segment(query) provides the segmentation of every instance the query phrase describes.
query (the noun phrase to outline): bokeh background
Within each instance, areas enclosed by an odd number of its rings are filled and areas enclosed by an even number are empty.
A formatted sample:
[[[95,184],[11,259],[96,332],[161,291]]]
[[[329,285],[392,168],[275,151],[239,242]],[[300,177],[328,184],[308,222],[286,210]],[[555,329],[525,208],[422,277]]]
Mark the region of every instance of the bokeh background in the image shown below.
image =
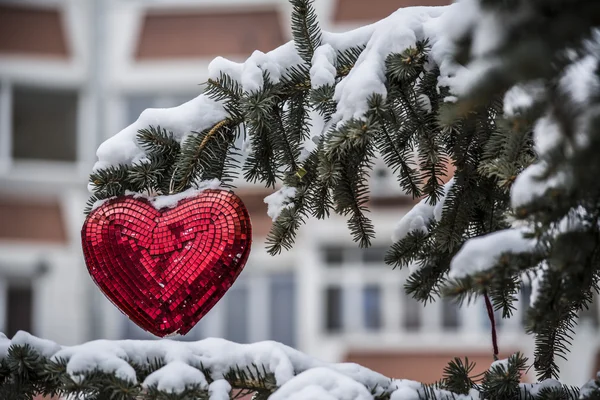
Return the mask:
[[[291,39],[289,25],[290,5],[282,0],[0,0],[0,330],[10,337],[19,329],[68,345],[96,339],[152,339],[113,307],[94,286],[83,263],[80,236],[88,175],[95,160],[95,150],[102,141],[133,122],[144,108],[173,107],[200,94],[207,76],[207,64],[217,55],[242,61],[255,50],[268,51]],[[225,297],[187,336],[175,340],[197,340],[206,337],[222,337],[242,343],[274,339],[327,361],[356,361],[387,375],[429,382],[439,379],[444,365],[454,356],[467,356],[478,363],[478,370],[489,368],[492,357],[489,323],[481,301],[461,309],[443,299],[425,307],[405,295],[402,288],[407,271],[393,270],[382,262],[395,224],[416,202],[398,189],[394,177],[379,164],[371,176],[371,212],[378,234],[373,247],[362,251],[351,240],[344,218],[334,217],[326,221],[311,220],[301,230],[294,249],[275,258],[267,255],[262,244],[271,224],[263,200],[272,190],[238,181],[236,190],[251,212],[255,235],[252,255],[242,275]],[[344,31],[373,22],[404,6],[449,4],[450,0],[315,0],[323,30]],[[599,310],[596,304],[583,315],[568,364],[563,362],[562,377],[565,383],[581,384],[600,368],[598,329]],[[522,318],[531,290],[525,285],[514,319],[499,322],[499,342],[503,356],[518,350],[531,356],[534,340],[523,333]]]

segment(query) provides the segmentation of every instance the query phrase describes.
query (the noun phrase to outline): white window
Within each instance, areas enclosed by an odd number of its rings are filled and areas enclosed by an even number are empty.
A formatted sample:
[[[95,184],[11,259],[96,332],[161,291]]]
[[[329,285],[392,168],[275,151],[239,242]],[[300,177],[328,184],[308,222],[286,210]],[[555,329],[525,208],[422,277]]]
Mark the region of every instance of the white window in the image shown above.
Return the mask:
[[[442,302],[442,325],[445,330],[457,330],[460,326],[460,308],[458,304],[453,300],[449,298],[444,297],[435,301]]]
[[[296,346],[296,298],[297,292],[296,288],[295,275],[292,271],[278,272],[269,274],[269,290],[271,298],[270,301],[270,315],[269,322],[270,326],[269,339],[285,344],[292,347]]]
[[[404,329],[408,331],[417,331],[421,328],[422,322],[422,318],[421,313],[423,309],[423,304],[415,299],[411,296],[406,294],[404,287],[400,287],[401,295],[404,300],[404,319],[402,322]]]
[[[381,290],[379,286],[371,284],[364,287],[363,290],[363,319],[365,327],[370,330],[376,330],[382,328]]]
[[[249,288],[242,282],[236,282],[229,290],[224,298],[226,310],[225,338],[231,341],[239,343],[248,343],[249,336],[248,331],[249,326],[248,293]]]
[[[323,287],[323,317],[322,326],[324,331],[330,333],[337,333],[357,329],[375,332],[386,329],[384,321],[386,313],[390,319],[396,321],[391,329],[399,330],[420,330],[422,323],[421,319],[422,304],[413,299],[404,292],[403,284],[405,273],[398,271],[392,271],[391,267],[384,263],[385,254],[388,249],[388,245],[377,245],[364,249],[351,245],[332,244],[321,247],[321,257],[326,269],[325,274],[327,283]],[[384,303],[385,290],[398,290],[400,301],[394,304]],[[389,317],[390,313],[400,313],[402,318]],[[351,312],[356,307],[361,307],[358,313]],[[348,321],[356,318],[360,321]],[[389,281],[391,275],[394,279]]]
[[[326,288],[324,296],[325,298],[325,319],[324,323],[326,331],[331,333],[341,331],[343,328],[343,300],[342,302],[343,295],[342,288],[336,285],[332,285]]]

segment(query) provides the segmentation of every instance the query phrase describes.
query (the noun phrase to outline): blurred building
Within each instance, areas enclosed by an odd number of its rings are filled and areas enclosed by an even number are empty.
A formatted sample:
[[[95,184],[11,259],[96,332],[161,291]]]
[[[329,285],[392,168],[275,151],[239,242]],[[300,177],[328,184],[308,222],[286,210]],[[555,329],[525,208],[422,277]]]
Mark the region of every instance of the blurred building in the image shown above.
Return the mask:
[[[206,79],[207,65],[217,55],[243,60],[255,50],[268,51],[289,40],[289,4],[281,0],[0,0],[0,330],[10,335],[20,328],[67,345],[99,338],[149,338],[115,309],[94,286],[83,264],[80,239],[87,180],[99,143],[128,125],[146,108],[175,106],[199,94]],[[326,221],[310,221],[300,231],[294,250],[275,257],[267,256],[262,243],[271,225],[263,199],[271,191],[241,182],[236,192],[244,199],[252,215],[255,235],[252,255],[243,274],[221,302],[182,341],[214,336],[241,342],[274,339],[328,361],[356,361],[388,375],[430,382],[440,377],[443,366],[454,356],[467,356],[486,369],[491,361],[489,323],[482,303],[460,309],[450,302],[438,301],[425,307],[405,295],[402,288],[407,271],[392,270],[382,262],[395,223],[415,202],[398,191],[394,176],[378,166],[372,178],[372,216],[378,236],[373,248],[361,250],[352,242],[344,219],[335,216]],[[341,32],[380,19],[402,6],[447,4],[449,0],[315,0],[323,29]],[[533,339],[524,335],[521,319],[528,298],[527,287],[515,317],[499,324],[499,342],[504,355],[520,350],[531,355]],[[600,367],[587,339],[578,338],[562,378],[578,385]],[[588,311],[583,332],[597,346],[598,309]]]

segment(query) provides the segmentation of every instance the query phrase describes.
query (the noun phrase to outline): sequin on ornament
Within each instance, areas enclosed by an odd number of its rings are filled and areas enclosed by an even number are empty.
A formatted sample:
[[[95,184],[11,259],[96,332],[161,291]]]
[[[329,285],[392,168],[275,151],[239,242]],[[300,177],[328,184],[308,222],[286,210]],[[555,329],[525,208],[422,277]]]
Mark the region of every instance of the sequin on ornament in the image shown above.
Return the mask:
[[[140,327],[160,337],[177,333],[186,334],[222,297],[238,277],[247,260],[251,245],[251,223],[247,210],[239,197],[231,192],[223,190],[205,190],[195,197],[181,200],[176,207],[157,210],[145,199],[128,196],[110,200],[95,210],[87,217],[82,230],[82,242],[85,260],[91,277],[105,295],[126,315]]]

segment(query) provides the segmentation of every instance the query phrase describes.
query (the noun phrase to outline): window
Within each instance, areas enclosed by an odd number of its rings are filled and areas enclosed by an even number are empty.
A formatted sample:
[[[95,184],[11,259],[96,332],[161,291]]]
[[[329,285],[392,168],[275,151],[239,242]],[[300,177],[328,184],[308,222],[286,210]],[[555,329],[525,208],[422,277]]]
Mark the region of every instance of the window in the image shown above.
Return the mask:
[[[325,327],[327,332],[336,332],[341,330],[343,326],[342,311],[343,313],[342,293],[343,295],[342,288],[337,286],[331,286],[325,289]]]
[[[226,317],[225,324],[225,338],[231,341],[239,343],[248,343],[248,289],[246,286],[237,284],[230,288],[225,297],[226,299],[226,306],[225,313]]]
[[[270,339],[280,342],[289,346],[294,347],[295,343],[295,335],[296,325],[295,321],[296,294],[295,279],[293,271],[285,273],[277,273],[270,276],[270,290],[271,294],[270,309]]]
[[[482,314],[481,318],[483,322],[483,325],[486,330],[491,330],[491,323],[487,309],[483,298],[481,298],[476,304]],[[502,314],[502,310],[494,311],[494,321],[497,331],[501,327],[503,323]],[[493,307],[493,302],[492,305]]]
[[[402,294],[401,294],[404,298],[404,318],[403,325],[406,330],[411,331],[419,330],[421,323],[421,314],[422,304],[411,296],[406,294],[404,287],[401,288]]]
[[[519,295],[520,299],[518,306],[521,310],[521,322],[522,326],[526,326],[528,310],[530,306],[530,300],[532,292],[532,288],[530,284],[523,283],[521,286],[521,290]]]
[[[5,333],[8,337],[12,337],[17,331],[22,330],[32,333],[32,320],[33,298],[33,291],[30,282],[9,282],[6,295],[6,310]]]
[[[381,317],[381,291],[379,286],[371,285],[363,288],[363,316],[364,324],[367,329],[380,329],[382,324]]]
[[[77,142],[76,135],[78,94],[74,91],[39,89],[20,87],[15,87],[13,93],[12,128],[12,155],[14,159],[65,161],[75,161],[77,156]]]
[[[154,97],[146,95],[137,95],[129,97],[127,104],[127,117],[126,125],[131,124],[137,120],[140,115],[145,109],[153,107]]]
[[[332,246],[326,246],[322,249],[324,260],[328,267],[334,267],[341,266],[344,260],[344,254],[345,248],[341,246],[330,245]]]
[[[371,246],[371,247],[360,249],[362,257],[362,261],[367,265],[374,266],[385,266],[384,260],[388,247],[384,246]]]
[[[327,267],[338,267],[345,263],[350,264],[363,264],[367,266],[381,266],[385,267],[384,259],[388,246],[373,246],[366,248],[360,248],[351,245],[347,246],[339,245],[328,245],[322,247],[323,259]]]
[[[460,323],[459,316],[459,307],[453,300],[446,298],[442,298],[442,324],[443,328],[450,330],[455,330],[459,327]]]

